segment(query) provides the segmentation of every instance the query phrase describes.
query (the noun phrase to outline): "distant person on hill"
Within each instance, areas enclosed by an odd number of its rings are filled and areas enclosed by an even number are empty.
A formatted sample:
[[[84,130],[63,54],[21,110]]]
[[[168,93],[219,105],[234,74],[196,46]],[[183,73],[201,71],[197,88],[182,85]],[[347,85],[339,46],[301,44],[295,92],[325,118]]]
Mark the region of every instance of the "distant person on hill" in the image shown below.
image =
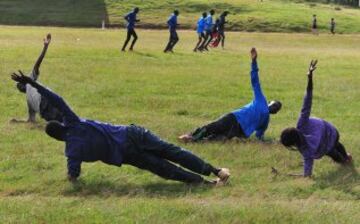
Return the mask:
[[[131,51],[132,51],[135,44],[138,38],[138,37],[135,31],[135,23],[140,22],[141,21],[137,19],[137,15],[139,11],[139,8],[137,7],[135,8],[134,8],[132,12],[128,13],[124,18],[127,22],[127,37],[122,48],[122,52],[126,50],[126,47],[131,38],[131,36],[133,36],[133,40],[129,49]]]
[[[254,98],[252,102],[239,109],[236,110],[223,116],[218,120],[197,129],[194,132],[180,136],[179,139],[185,142],[197,142],[201,140],[217,140],[230,139],[234,137],[243,138],[248,138],[255,130],[257,139],[263,139],[264,134],[268,126],[270,118],[270,114],[275,114],[280,110],[282,105],[279,101],[271,101],[268,105],[266,98],[262,92],[258,75],[257,52],[254,47],[251,51],[251,57],[252,61],[251,68],[251,82],[254,93]]]
[[[303,176],[308,177],[312,175],[314,159],[319,159],[326,155],[332,158],[337,163],[345,165],[347,164],[351,164],[352,158],[350,154],[346,152],[344,146],[339,141],[340,136],[338,131],[333,125],[326,121],[318,118],[310,117],[312,105],[313,91],[313,73],[316,68],[317,61],[315,60],[310,63],[308,74],[308,83],[300,116],[298,120],[296,128],[294,127],[283,129],[280,139],[282,144],[290,149],[298,151],[301,153],[304,159],[304,173],[300,175],[293,175],[296,176]]]
[[[36,114],[39,113],[42,118],[48,121],[53,120],[62,121],[62,117],[60,111],[53,107],[46,98],[40,95],[37,90],[30,85],[25,85],[21,83],[17,83],[17,87],[19,91],[26,94],[28,110],[28,117],[27,121],[22,120],[12,119],[12,122],[35,122]],[[40,67],[43,60],[46,54],[49,45],[51,41],[51,34],[47,34],[43,41],[43,48],[41,53],[34,65],[32,71],[29,75],[32,80],[36,81],[40,74]]]
[[[316,35],[318,35],[318,28],[316,15],[314,13],[312,23],[312,33]]]
[[[164,53],[171,52],[173,52],[173,49],[176,44],[179,40],[178,35],[176,29],[179,24],[177,22],[177,18],[179,14],[179,11],[177,10],[175,10],[171,16],[169,18],[167,22],[167,23],[169,27],[170,36],[169,41],[165,49],[164,48]]]
[[[172,144],[165,142],[145,128],[134,125],[127,126],[123,125],[114,125],[91,120],[83,119],[77,116],[61,97],[36,82],[32,78],[23,75],[20,70],[20,75],[14,73],[11,78],[22,85],[31,85],[55,107],[63,113],[63,122],[51,121],[46,125],[46,133],[51,137],[57,140],[65,142],[65,156],[67,157],[68,179],[71,181],[76,181],[80,174],[82,162],[90,162],[101,161],[110,165],[120,166],[126,164],[147,170],[164,178],[192,184],[224,185],[230,176],[229,170],[225,168],[216,168],[211,165],[190,152]],[[205,179],[200,175],[208,176],[212,173],[219,178],[211,182]],[[174,164],[178,164],[191,171],[185,170]]]
[[[330,25],[330,31],[334,36],[335,34],[335,28],[336,24],[334,18],[331,18]]]
[[[227,23],[226,18],[229,13],[230,12],[226,11],[224,12],[220,15],[219,20],[217,27],[217,31],[219,35],[221,42],[222,47],[224,50],[225,38],[225,24]]]
[[[209,13],[205,20],[205,38],[203,42],[199,48],[200,50],[204,50],[208,51],[208,45],[212,40],[212,36],[214,24],[213,21],[213,17],[215,13],[215,10],[211,9]]]
[[[207,16],[207,14],[205,11],[200,18],[197,23],[197,30],[196,30],[198,37],[198,41],[193,51],[196,52],[199,48],[200,45],[202,41],[206,39],[205,36],[204,32],[205,26],[205,22],[206,22],[205,20]]]

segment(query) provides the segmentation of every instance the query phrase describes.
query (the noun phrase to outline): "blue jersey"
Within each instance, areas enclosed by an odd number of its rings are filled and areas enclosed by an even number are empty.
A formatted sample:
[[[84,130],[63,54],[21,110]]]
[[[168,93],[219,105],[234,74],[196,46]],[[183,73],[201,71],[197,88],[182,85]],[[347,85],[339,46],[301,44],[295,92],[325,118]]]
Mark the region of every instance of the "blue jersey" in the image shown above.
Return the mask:
[[[137,14],[133,11],[129,13],[123,18],[128,22],[127,25],[127,29],[132,29],[136,26],[135,25],[137,19],[136,18]]]
[[[211,15],[208,15],[205,20],[205,30],[208,31],[212,31],[213,25],[213,19]]]
[[[257,62],[253,60],[252,64],[251,79],[252,86],[254,93],[254,100],[250,103],[239,109],[232,112],[235,116],[243,131],[246,137],[250,137],[250,136],[255,130],[257,138],[261,139],[263,136],[268,126],[270,117],[269,115],[269,111],[266,99],[262,92],[259,80],[258,73],[258,69]]]
[[[174,14],[172,14],[169,18],[167,22],[168,25],[170,30],[173,31],[175,31],[177,27],[177,16]]]
[[[64,126],[68,129],[65,138],[65,153],[67,160],[68,174],[73,177],[77,177],[80,175],[81,165],[82,162],[88,162],[101,161],[107,164],[119,166],[122,164],[123,152],[126,148],[127,136],[127,130],[128,126],[119,126],[103,123],[96,121],[82,119],[78,117],[64,101],[62,98],[49,90],[39,85],[37,88],[40,94],[48,99],[51,104],[62,112],[63,116]]]
[[[199,34],[204,32],[205,26],[205,18],[202,17],[198,20],[197,25],[197,33],[199,33]]]

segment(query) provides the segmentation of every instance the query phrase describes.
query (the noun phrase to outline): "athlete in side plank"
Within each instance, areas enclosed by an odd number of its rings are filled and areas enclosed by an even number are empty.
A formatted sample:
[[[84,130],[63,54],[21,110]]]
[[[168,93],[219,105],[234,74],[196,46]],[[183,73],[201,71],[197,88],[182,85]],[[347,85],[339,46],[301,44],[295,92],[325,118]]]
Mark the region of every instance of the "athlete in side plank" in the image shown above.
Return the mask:
[[[345,147],[339,142],[340,135],[336,128],[330,123],[322,119],[310,117],[312,105],[313,89],[313,73],[316,68],[317,60],[311,61],[308,73],[308,83],[300,116],[298,120],[296,128],[294,127],[283,129],[280,139],[281,143],[288,148],[298,151],[302,154],[304,161],[304,174],[293,174],[293,176],[303,176],[308,177],[312,175],[314,159],[319,159],[326,155],[332,158],[337,163],[345,165],[352,163],[352,158],[350,154],[346,152]]]
[[[276,114],[281,108],[282,104],[278,101],[272,101],[268,104],[266,99],[261,89],[258,73],[257,56],[257,52],[254,47],[251,51],[252,66],[251,64],[251,82],[254,93],[254,98],[252,102],[239,109],[236,110],[223,116],[219,119],[202,127],[196,129],[194,132],[180,136],[179,139],[185,142],[196,142],[202,140],[217,140],[230,139],[234,137],[243,138],[248,138],[255,131],[258,139],[263,139],[264,134],[268,126],[270,118],[270,114]]]
[[[37,90],[30,85],[21,83],[17,83],[17,89],[21,92],[26,94],[27,103],[28,107],[28,118],[26,121],[22,120],[12,119],[12,122],[35,122],[36,114],[39,113],[42,118],[48,121],[53,120],[62,121],[62,116],[59,110],[55,108],[48,102],[47,98],[40,95]],[[43,60],[46,54],[49,45],[51,41],[51,34],[48,34],[44,40],[44,44],[43,49],[40,55],[35,63],[32,71],[29,76],[32,80],[37,81],[40,74],[40,67]]]
[[[46,126],[46,133],[51,137],[57,140],[65,142],[65,154],[67,158],[68,178],[70,181],[74,181],[80,176],[81,162],[90,162],[101,161],[110,165],[120,166],[126,164],[147,170],[163,178],[180,181],[191,184],[198,184],[221,185],[225,184],[230,176],[229,170],[225,168],[216,168],[198,157],[192,153],[175,145],[165,142],[145,128],[134,125],[127,126],[123,125],[113,125],[96,121],[83,119],[79,118],[65,102],[61,97],[41,85],[28,76],[24,76],[20,70],[20,74],[13,74],[12,79],[18,83],[25,85],[30,85],[37,90],[40,94],[48,99],[50,103],[61,111],[63,115],[63,123],[56,121],[50,121]],[[211,181],[204,179],[201,175],[209,176],[211,173],[218,177],[216,180]],[[189,172],[174,164],[178,164],[191,171]]]

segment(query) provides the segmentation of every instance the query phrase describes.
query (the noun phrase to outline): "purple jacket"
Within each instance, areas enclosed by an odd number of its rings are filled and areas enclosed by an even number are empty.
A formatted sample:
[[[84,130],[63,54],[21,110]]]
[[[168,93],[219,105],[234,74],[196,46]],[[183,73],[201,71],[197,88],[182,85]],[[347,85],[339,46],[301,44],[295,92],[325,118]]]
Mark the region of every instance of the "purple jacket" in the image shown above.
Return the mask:
[[[304,176],[310,176],[312,173],[314,159],[319,159],[333,149],[338,138],[338,133],[335,127],[331,124],[321,119],[317,118],[310,117],[312,104],[312,79],[313,78],[309,77],[308,87],[305,95],[300,117],[297,124],[297,129],[303,134],[303,138],[300,146],[299,147],[304,159]]]

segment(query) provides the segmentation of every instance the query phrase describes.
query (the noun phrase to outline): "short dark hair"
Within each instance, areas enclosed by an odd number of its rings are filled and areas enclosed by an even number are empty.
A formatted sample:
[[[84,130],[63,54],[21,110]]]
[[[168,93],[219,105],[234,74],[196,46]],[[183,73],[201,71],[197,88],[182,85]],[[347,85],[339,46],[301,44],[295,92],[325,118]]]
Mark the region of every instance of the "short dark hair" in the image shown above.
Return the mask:
[[[204,17],[208,16],[207,15],[207,12],[203,12],[202,15]]]
[[[178,10],[174,10],[173,14],[174,13],[176,15],[180,14],[179,13],[179,11]]]
[[[211,15],[215,14],[215,10],[213,9],[211,9],[210,12]]]
[[[17,83],[16,86],[19,91],[23,93],[26,93],[26,85],[22,83]]]
[[[291,127],[292,128],[287,128],[283,130],[280,137],[280,141],[284,146],[288,147],[293,146],[298,146],[296,145],[300,142],[300,138],[298,129]]]

